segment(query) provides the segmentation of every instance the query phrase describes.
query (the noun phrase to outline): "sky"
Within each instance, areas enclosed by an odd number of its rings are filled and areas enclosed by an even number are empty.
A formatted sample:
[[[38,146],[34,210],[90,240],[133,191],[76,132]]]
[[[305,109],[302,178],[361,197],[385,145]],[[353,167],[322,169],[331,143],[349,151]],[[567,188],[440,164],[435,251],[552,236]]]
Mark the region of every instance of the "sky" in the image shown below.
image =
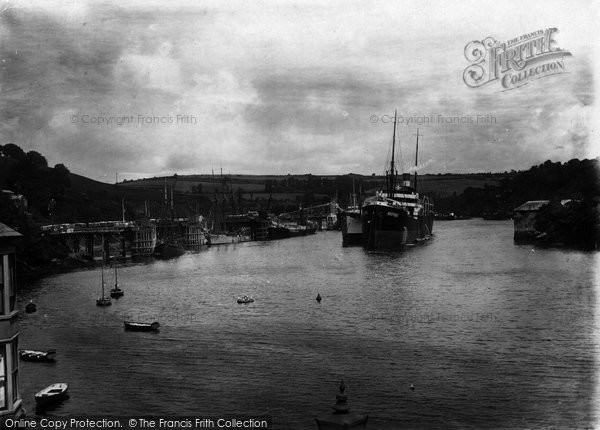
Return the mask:
[[[467,1],[463,2],[273,1],[238,2],[224,1],[33,1],[0,1],[0,144],[11,143],[44,154],[51,165],[62,162],[73,172],[107,182],[151,176],[218,172],[256,174],[382,174],[390,156],[394,111],[397,111],[397,160],[403,171],[414,171],[416,134],[419,128],[419,173],[499,172],[525,169],[548,160],[558,161],[599,156],[597,91],[599,6],[595,1]],[[500,43],[528,41],[549,28],[557,29],[552,33],[554,56],[536,58],[523,66],[521,73],[547,63],[547,69],[512,85],[510,79],[519,73],[514,65],[501,73],[507,80],[497,79],[480,86],[468,86],[465,78],[474,62],[467,45],[490,38]]]

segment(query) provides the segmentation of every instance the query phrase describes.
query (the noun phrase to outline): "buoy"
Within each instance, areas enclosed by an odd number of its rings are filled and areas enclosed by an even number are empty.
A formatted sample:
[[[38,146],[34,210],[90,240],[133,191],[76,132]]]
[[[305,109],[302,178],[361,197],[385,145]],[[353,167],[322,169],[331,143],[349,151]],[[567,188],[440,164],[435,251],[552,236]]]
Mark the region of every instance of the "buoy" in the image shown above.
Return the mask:
[[[320,294],[319,292],[316,298],[317,302],[318,302],[320,303],[322,299],[320,295]]]
[[[26,305],[25,309],[26,313],[32,313],[36,312],[37,308],[35,304],[34,304],[32,300],[31,300],[29,304]]]
[[[415,389],[414,385],[412,383],[410,386],[410,389],[414,391]]]

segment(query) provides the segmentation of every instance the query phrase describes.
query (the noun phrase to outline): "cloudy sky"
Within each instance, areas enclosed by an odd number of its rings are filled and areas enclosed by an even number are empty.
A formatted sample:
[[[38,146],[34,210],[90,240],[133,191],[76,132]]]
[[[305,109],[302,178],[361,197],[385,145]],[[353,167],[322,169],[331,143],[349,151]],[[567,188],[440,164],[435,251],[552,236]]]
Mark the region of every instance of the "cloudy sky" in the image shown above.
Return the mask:
[[[11,1],[0,3],[0,143],[11,142],[46,155],[51,164],[63,163],[74,172],[110,182],[118,171],[120,179],[167,174],[209,173],[212,168],[234,173],[298,173],[331,174],[383,172],[392,138],[391,115],[398,109],[398,137],[405,171],[414,163],[415,121],[427,117],[430,122],[420,124],[420,173],[498,171],[525,169],[549,159],[556,161],[600,155],[597,132],[591,124],[598,123],[595,73],[598,69],[598,5],[591,1],[477,1],[469,2],[403,2],[331,1],[326,2],[126,1],[100,3],[89,1]],[[564,73],[528,81],[525,85],[506,91],[498,79],[475,89],[466,85],[462,75],[470,63],[464,55],[467,43],[492,37],[501,43],[546,28],[556,28],[553,45],[571,53],[563,58]],[[456,124],[453,117],[468,118]]]

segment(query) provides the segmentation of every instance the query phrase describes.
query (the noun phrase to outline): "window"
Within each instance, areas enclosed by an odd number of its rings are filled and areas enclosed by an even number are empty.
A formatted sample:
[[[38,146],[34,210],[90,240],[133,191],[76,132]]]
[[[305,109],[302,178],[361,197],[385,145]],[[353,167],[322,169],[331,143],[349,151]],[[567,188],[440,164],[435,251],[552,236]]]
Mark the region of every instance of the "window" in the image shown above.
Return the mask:
[[[12,371],[12,402],[13,404],[17,401],[19,397],[18,382],[18,367],[19,363],[18,350],[18,338],[15,338],[11,344],[11,353],[13,370]]]
[[[15,311],[16,301],[16,288],[17,290],[16,281],[16,257],[14,253],[13,253],[8,256],[9,262],[8,267],[9,265],[9,312]]]
[[[6,375],[6,347],[4,344],[0,346],[0,410],[7,410],[7,398]]]
[[[4,315],[5,314],[4,307],[4,301],[5,281],[6,278],[5,273],[5,269],[7,261],[7,256],[1,255],[0,253],[0,315]]]

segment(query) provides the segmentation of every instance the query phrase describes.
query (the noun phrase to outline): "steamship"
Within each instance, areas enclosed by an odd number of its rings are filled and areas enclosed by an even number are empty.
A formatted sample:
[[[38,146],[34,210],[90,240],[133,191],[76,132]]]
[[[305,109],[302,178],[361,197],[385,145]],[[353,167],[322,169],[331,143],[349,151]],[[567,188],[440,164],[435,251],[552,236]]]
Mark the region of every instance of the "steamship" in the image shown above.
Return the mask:
[[[395,148],[396,120],[394,126],[390,168],[386,173],[385,186],[374,195],[365,199],[362,208],[362,237],[363,245],[369,249],[401,249],[409,245],[429,239],[432,233],[434,213],[433,208],[433,202],[425,196],[420,196],[417,190],[417,173],[414,174],[414,181],[411,185],[411,175],[406,173],[399,175],[395,167]],[[418,160],[418,130],[415,163],[416,167]]]

